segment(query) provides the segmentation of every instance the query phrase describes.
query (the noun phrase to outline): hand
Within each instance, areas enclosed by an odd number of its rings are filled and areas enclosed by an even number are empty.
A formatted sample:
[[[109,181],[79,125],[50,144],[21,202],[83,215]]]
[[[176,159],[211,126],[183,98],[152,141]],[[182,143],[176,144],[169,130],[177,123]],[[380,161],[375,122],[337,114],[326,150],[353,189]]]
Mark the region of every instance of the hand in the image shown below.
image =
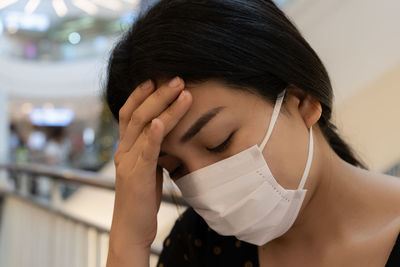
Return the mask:
[[[120,140],[118,148],[115,154],[114,161],[116,168],[115,199],[113,217],[110,235],[110,249],[112,245],[118,251],[127,247],[149,249],[157,233],[157,213],[159,209],[162,193],[162,169],[157,164],[161,144],[164,138],[176,125],[188,110],[192,102],[191,94],[184,89],[184,82],[181,78],[175,77],[175,84],[167,82],[155,90],[154,81],[148,80],[149,87],[138,86],[129,97],[119,113]]]

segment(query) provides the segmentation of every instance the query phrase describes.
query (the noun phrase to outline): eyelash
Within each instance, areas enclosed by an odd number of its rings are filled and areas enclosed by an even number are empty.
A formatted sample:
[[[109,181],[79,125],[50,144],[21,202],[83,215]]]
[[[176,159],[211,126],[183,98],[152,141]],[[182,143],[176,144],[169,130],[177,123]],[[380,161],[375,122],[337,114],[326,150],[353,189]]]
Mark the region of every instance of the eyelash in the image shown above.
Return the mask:
[[[231,140],[234,133],[233,131],[228,138],[222,143],[216,147],[212,148],[205,148],[209,151],[213,153],[221,153],[226,150],[229,145]],[[172,171],[170,173],[170,177],[173,177],[180,172],[183,166],[184,165],[180,165]]]
[[[231,140],[234,133],[233,131],[228,138],[222,143],[216,147],[212,148],[205,148],[209,151],[213,153],[220,153],[226,150],[229,145]]]

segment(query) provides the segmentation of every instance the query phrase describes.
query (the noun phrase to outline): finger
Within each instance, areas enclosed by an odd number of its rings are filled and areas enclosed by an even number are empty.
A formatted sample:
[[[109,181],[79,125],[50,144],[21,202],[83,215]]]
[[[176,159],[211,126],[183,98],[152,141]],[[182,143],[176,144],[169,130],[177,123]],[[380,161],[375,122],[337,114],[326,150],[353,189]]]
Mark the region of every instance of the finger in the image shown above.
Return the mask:
[[[132,114],[143,101],[153,92],[155,87],[153,81],[149,79],[139,85],[130,95],[124,104],[119,111],[119,119],[120,139],[123,138],[125,130],[131,118]]]
[[[184,87],[184,83],[182,79],[177,77],[173,79],[168,84],[164,84],[153,93],[133,112],[129,123],[125,131],[125,135],[123,140],[121,140],[121,146],[123,152],[129,151],[142,131],[145,126],[154,118],[158,116],[169,106],[171,102],[175,100]],[[179,83],[171,83],[174,81]]]
[[[136,162],[135,169],[142,177],[155,177],[158,160],[160,149],[164,134],[164,126],[161,120],[155,117],[152,122],[148,128],[148,130],[143,133],[146,137],[146,141],[141,147],[141,152]]]
[[[180,94],[176,101],[175,101],[163,112],[162,112],[158,118],[162,121],[165,128],[164,132],[164,137],[171,131],[186,113],[191,105],[192,101],[192,97],[190,93],[186,90],[183,90]]]
[[[185,114],[188,110],[192,102],[192,96],[187,90],[183,90],[176,100],[162,113],[157,118],[161,120],[164,127],[163,134],[163,138],[174,128],[179,121]],[[129,151],[126,151],[126,157],[133,161],[138,158],[140,153],[144,149],[143,146],[146,142],[149,129],[149,125],[146,125],[141,134],[137,139],[134,145],[132,145]]]

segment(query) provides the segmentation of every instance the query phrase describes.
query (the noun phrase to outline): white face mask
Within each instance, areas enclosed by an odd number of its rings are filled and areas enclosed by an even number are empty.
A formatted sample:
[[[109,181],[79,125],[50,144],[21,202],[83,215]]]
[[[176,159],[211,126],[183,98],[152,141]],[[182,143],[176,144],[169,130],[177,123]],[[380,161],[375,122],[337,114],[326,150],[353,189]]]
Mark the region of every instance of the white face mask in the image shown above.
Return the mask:
[[[280,111],[285,92],[285,89],[277,98],[268,130],[260,146],[255,145],[230,157],[190,173],[175,181],[176,184],[181,191],[183,197],[206,222],[213,230],[222,235],[233,235],[240,240],[260,246],[284,234],[292,225],[297,217],[307,190],[303,188],[309,173],[313,155],[313,141],[312,130],[310,126],[309,152],[305,169],[297,190],[284,189],[274,178],[264,158],[262,152],[271,134]]]

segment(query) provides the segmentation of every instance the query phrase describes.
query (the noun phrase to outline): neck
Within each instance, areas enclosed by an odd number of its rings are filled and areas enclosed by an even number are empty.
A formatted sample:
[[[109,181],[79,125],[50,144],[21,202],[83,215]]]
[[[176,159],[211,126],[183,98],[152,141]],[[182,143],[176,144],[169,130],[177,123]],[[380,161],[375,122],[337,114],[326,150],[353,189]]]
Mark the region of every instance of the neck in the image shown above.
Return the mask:
[[[358,168],[344,161],[333,151],[320,134],[319,134],[315,143],[315,153],[312,168],[305,187],[308,191],[304,204],[293,226],[282,236],[274,240],[270,245],[273,243],[280,245],[287,243],[318,247],[331,243],[331,241],[346,238],[354,221],[360,219],[360,213],[366,212],[365,205],[362,199],[369,199],[361,195],[366,193],[360,188],[366,183],[362,171]]]

